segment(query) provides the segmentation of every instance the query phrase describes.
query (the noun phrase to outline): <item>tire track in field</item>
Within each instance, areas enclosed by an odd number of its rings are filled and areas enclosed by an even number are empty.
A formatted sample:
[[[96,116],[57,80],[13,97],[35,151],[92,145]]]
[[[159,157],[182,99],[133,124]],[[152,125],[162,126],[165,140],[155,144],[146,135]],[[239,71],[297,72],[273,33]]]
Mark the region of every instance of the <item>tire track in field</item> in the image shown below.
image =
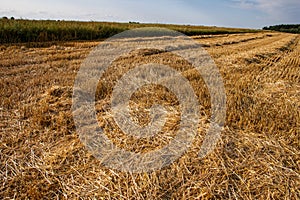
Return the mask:
[[[297,46],[299,39],[299,37],[293,37],[288,43],[277,49],[276,48],[276,52],[264,53],[258,54],[254,56],[258,59],[259,64],[260,63],[267,63],[268,66],[272,66],[273,65],[281,60],[284,54],[288,53],[293,52],[293,51]]]
[[[211,54],[213,58],[217,58],[228,57],[228,56],[232,57],[236,57],[240,55],[245,56],[249,54],[253,54],[252,50],[253,51],[259,51],[258,47],[260,49],[264,48],[266,52],[267,51],[271,48],[278,43],[280,43],[276,45],[281,45],[281,43],[285,43],[289,41],[290,41],[290,36],[286,37],[284,34],[280,34],[273,37],[270,37],[259,40],[251,40],[247,42],[230,45],[213,48],[212,50],[208,49],[208,50]],[[246,55],[242,55],[245,54],[247,54]]]
[[[198,38],[192,37],[196,40],[204,46],[202,47],[208,47],[212,48],[220,46],[231,45],[246,42],[253,40],[257,40],[262,39],[266,37],[270,37],[274,36],[273,34],[257,33],[251,33],[247,34],[241,34],[227,35],[222,37],[206,38],[208,37]]]
[[[270,73],[264,74],[264,71],[266,71],[269,69],[274,72],[278,70],[277,68],[281,65],[278,65],[284,57],[294,57],[290,55],[294,50],[296,47],[298,43],[299,39],[298,37],[293,37],[292,39],[283,45],[278,48],[278,47],[274,50],[267,53],[263,52],[256,54],[252,60],[256,60],[255,61],[252,66],[258,65],[259,69],[258,71],[260,76],[270,77]],[[244,59],[248,62],[249,62],[249,58]]]
[[[265,38],[263,41],[255,42],[252,41],[244,44],[234,45],[230,46],[232,50],[228,51],[224,48],[217,48],[217,52],[213,49],[206,49],[214,59],[215,63],[219,66],[221,72],[226,79],[230,80],[232,75],[236,76],[236,80],[242,78],[246,76],[252,76],[253,80],[259,74],[264,66],[261,63],[256,56],[259,55],[267,55],[269,54],[274,55],[278,55],[279,49],[280,49],[286,46],[294,39],[293,35],[280,34],[275,37],[271,38]],[[222,50],[228,52],[223,55]],[[236,45],[238,47],[235,49]]]
[[[300,49],[300,36],[297,36],[294,41],[293,41],[289,44],[288,44],[286,48],[279,50],[282,52],[280,56],[279,54],[280,60],[276,62],[275,55],[272,61],[274,62],[267,62],[267,67],[264,68],[261,75],[263,77],[268,75],[273,81],[280,80],[288,81],[296,83],[300,83],[300,63],[299,59]]]
[[[299,37],[293,37],[292,39],[279,47],[278,46],[274,46],[272,51],[270,47],[270,51],[268,52],[260,52],[256,54],[253,56],[245,58],[246,63],[248,67],[253,80],[258,80],[258,81],[262,78],[275,78],[271,75],[279,71],[283,71],[279,69],[286,65],[282,64],[282,59],[287,58],[289,59],[287,60],[294,60],[294,55],[292,55],[299,41]],[[287,72],[282,72],[285,73]]]

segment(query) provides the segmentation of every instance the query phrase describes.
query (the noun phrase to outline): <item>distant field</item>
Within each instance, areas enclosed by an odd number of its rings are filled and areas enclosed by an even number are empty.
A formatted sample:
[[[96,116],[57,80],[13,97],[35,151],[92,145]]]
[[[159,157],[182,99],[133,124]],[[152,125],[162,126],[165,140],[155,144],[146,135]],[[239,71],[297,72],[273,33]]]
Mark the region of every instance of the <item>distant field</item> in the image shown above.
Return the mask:
[[[201,160],[197,154],[202,143],[210,114],[210,97],[201,77],[194,70],[189,68],[181,73],[191,82],[202,106],[202,116],[199,132],[190,150],[170,166],[158,171],[147,174],[129,174],[106,168],[88,152],[80,141],[75,129],[71,111],[73,86],[76,74],[83,60],[100,43],[96,41],[62,42],[48,47],[30,48],[25,45],[0,45],[0,181],[0,199],[230,199],[300,199],[300,35],[270,32],[212,35],[221,31],[236,32],[248,32],[253,30],[245,30],[176,26],[166,25],[166,27],[189,33],[195,33],[194,39],[203,45],[218,67],[223,78],[227,97],[227,115],[222,137],[213,153]],[[169,65],[177,69],[184,69],[185,63],[175,56],[165,52],[151,54],[141,50],[115,61],[109,71],[104,76],[106,81],[100,81],[95,104],[99,124],[113,142],[121,148],[143,152],[160,147],[174,137],[179,116],[170,115],[167,126],[172,134],[160,134],[156,137],[143,140],[128,137],[117,128],[107,108],[109,104],[113,85],[109,80],[115,80],[131,66],[148,62]],[[35,41],[62,40],[64,33],[70,29],[70,35],[63,40],[92,39],[100,39],[93,35],[89,38],[80,38],[80,26],[89,33],[97,33],[101,27],[109,27],[108,30],[115,30],[102,37],[127,29],[144,26],[136,24],[58,22],[47,21],[39,22],[22,20],[5,22],[1,20],[1,42],[25,42],[37,37]],[[149,87],[136,93],[132,100],[133,116],[140,122],[146,122],[150,115],[142,109],[154,99],[171,109],[178,106],[170,94],[161,88]],[[16,39],[28,32],[28,37]],[[210,35],[198,35],[205,32]]]
[[[46,42],[63,41],[86,40],[97,40],[104,39],[126,30],[143,27],[162,27],[178,31],[190,36],[194,35],[215,34],[226,34],[241,33],[258,32],[259,30],[248,29],[228,28],[217,27],[172,25],[150,24],[128,23],[93,22],[62,21],[55,21],[47,20],[49,21],[33,20],[20,20],[0,19],[0,43],[8,43],[31,42]]]

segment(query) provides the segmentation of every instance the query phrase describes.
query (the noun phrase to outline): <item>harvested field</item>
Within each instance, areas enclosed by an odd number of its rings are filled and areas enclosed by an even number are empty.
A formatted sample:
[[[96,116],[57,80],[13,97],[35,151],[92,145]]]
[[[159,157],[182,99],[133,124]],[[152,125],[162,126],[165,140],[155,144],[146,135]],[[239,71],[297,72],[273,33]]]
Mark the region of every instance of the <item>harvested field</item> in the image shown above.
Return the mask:
[[[127,57],[116,60],[113,67],[105,73],[106,79],[112,82],[100,82],[96,95],[96,107],[99,124],[103,128],[110,139],[118,146],[134,152],[147,152],[161,147],[169,142],[176,133],[179,118],[176,97],[162,87],[150,86],[137,91],[131,99],[132,114],[137,123],[146,124],[150,121],[148,109],[155,101],[163,104],[170,112],[165,129],[171,131],[161,132],[156,138],[140,139],[127,136],[119,130],[111,117],[108,107],[114,80],[118,80],[127,67],[148,61],[169,65],[182,70],[182,74],[190,81],[201,103],[201,122],[198,134],[188,152],[170,166],[151,173],[132,174],[110,169],[101,165],[99,160],[93,157],[81,142],[76,132],[71,110],[73,86],[76,74],[81,64],[98,42],[67,42],[47,47],[31,48],[22,45],[10,46],[0,46],[0,175],[0,199],[160,199],[300,199],[300,36],[292,34],[264,32],[240,34],[193,37],[196,41],[202,44],[218,66],[223,79],[227,97],[227,115],[224,130],[215,150],[205,158],[199,159],[198,154],[207,127],[210,114],[210,97],[202,79],[181,60],[165,52],[153,53],[138,51]],[[126,66],[119,71],[113,70],[119,66]]]

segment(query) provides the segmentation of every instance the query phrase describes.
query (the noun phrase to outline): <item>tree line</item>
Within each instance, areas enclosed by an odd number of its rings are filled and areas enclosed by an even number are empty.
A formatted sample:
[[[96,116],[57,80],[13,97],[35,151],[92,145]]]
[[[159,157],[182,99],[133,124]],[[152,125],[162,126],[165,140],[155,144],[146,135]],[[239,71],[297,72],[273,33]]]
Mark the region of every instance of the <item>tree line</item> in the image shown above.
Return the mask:
[[[299,35],[300,31],[300,24],[283,24],[279,25],[276,25],[262,28],[265,30],[270,30],[283,32],[292,33],[298,33]]]

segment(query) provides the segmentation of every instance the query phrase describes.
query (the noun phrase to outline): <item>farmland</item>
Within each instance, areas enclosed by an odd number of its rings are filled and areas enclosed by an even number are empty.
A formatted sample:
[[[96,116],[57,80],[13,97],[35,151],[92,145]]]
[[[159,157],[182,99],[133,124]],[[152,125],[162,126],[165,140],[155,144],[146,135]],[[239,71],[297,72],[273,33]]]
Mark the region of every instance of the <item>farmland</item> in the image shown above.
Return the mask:
[[[102,40],[124,31],[137,28],[150,27],[162,27],[178,31],[190,36],[194,35],[217,34],[247,33],[252,32],[259,32],[259,30],[249,29],[233,28],[198,26],[183,25],[159,24],[142,24],[135,22],[126,23],[106,22],[89,22],[67,21],[43,20],[28,20],[18,19],[14,20],[4,19],[0,19],[0,43],[14,43],[25,42],[30,43],[45,42],[84,40]]]
[[[300,181],[300,35],[274,32],[197,35],[191,36],[203,46],[210,55],[219,69],[224,82],[227,99],[227,113],[225,126],[215,150],[202,160],[197,154],[203,140],[210,113],[209,95],[202,78],[189,68],[181,73],[191,82],[202,106],[202,116],[198,134],[189,150],[179,159],[168,167],[150,173],[132,174],[110,169],[101,165],[99,160],[93,157],[81,142],[75,129],[71,108],[73,87],[76,75],[83,61],[100,41],[68,41],[39,46],[20,44],[0,46],[0,168],[0,198],[5,199],[42,199],[78,199],[82,198],[113,199],[299,199]],[[166,128],[174,131],[151,139],[137,139],[128,137],[117,128],[106,108],[109,102],[113,85],[109,82],[100,82],[96,95],[96,106],[98,121],[110,139],[120,147],[136,152],[146,152],[160,147],[167,143],[175,134],[178,115],[174,112],[169,117]],[[160,102],[170,110],[177,110],[176,98],[162,87],[148,86],[135,93],[132,99],[133,115],[140,124],[147,123],[149,116],[142,108],[150,106],[147,98],[153,98],[152,102]],[[117,66],[128,66],[149,62],[174,66],[174,68],[184,68],[185,63],[167,52],[151,53],[140,50],[127,57],[116,60],[113,67],[105,74],[106,80],[115,80],[124,72],[113,70]]]

